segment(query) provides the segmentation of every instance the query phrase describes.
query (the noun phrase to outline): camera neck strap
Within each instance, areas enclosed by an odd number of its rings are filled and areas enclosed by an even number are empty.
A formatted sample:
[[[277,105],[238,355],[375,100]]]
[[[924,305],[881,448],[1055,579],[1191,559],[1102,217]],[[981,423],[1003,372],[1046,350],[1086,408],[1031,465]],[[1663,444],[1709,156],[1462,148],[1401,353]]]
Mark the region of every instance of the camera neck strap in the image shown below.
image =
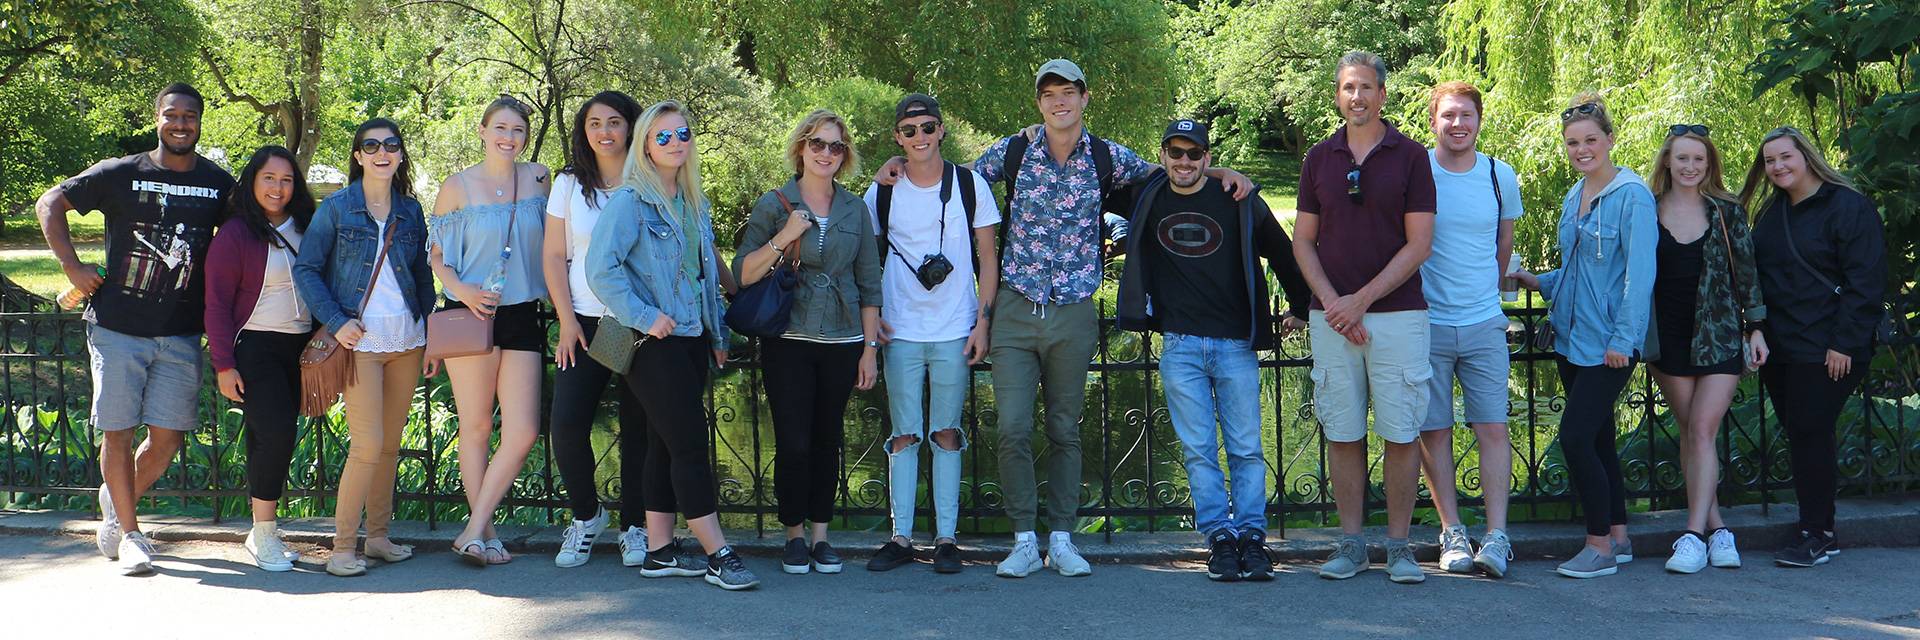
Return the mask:
[[[940,205],[938,213],[939,227],[939,235],[937,239],[936,251],[932,255],[942,255],[944,251],[944,243],[947,212],[947,208],[952,196],[955,167],[950,163],[945,163],[943,167],[943,173],[940,185],[939,199]],[[898,250],[891,241],[891,234],[888,233],[887,245],[890,252],[897,257],[911,270],[918,270],[916,266],[902,254]]]

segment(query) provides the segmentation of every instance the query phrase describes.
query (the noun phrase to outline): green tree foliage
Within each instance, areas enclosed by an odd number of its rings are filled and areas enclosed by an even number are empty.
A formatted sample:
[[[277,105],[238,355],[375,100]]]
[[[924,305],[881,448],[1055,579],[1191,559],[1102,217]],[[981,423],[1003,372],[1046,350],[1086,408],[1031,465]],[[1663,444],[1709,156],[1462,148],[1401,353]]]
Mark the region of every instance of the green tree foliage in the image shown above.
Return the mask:
[[[336,34],[337,14],[347,10],[346,3],[317,0],[200,0],[198,6],[208,23],[209,36],[195,48],[208,80],[203,91],[219,101],[247,107],[243,109],[222,109],[206,114],[207,142],[241,153],[270,142],[290,148],[303,166],[309,165],[323,138],[324,110],[330,103],[322,93],[326,87],[326,41]]]

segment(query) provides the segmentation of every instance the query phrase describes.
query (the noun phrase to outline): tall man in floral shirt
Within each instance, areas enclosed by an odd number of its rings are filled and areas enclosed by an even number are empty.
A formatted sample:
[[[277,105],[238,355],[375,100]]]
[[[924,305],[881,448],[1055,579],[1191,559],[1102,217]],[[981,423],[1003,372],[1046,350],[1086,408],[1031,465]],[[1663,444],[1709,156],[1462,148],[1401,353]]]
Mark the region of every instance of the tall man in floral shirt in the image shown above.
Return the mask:
[[[1090,99],[1084,74],[1073,62],[1057,58],[1042,65],[1036,75],[1036,105],[1044,123],[1029,144],[1024,134],[1009,135],[992,145],[970,166],[989,182],[1012,180],[1000,289],[984,315],[992,319],[989,336],[998,419],[997,448],[1002,489],[1015,532],[1016,547],[996,572],[1003,577],[1023,577],[1043,567],[1036,535],[1037,483],[1032,441],[1035,402],[1044,389],[1048,448],[1043,461],[1049,481],[1047,524],[1051,532],[1047,558],[1062,576],[1088,576],[1090,568],[1070,540],[1081,495],[1082,466],[1079,423],[1085,404],[1086,381],[1099,333],[1099,311],[1092,299],[1102,280],[1102,182],[1095,155],[1109,156],[1108,190],[1144,181],[1155,167],[1122,145],[1094,137],[1085,130],[1082,115]],[[1243,175],[1215,168],[1208,173],[1224,182],[1238,200],[1252,190]],[[1024,148],[1015,176],[1006,172],[1009,146]],[[876,180],[892,180],[898,160],[891,161]],[[1096,142],[1107,147],[1102,155],[1094,147]]]

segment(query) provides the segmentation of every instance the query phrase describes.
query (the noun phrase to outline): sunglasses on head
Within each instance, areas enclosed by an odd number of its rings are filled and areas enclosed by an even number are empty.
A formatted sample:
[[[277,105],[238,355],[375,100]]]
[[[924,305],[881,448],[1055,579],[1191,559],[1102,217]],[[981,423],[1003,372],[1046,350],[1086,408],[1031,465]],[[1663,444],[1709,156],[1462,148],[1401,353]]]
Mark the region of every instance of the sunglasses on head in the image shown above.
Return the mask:
[[[1567,121],[1573,118],[1575,114],[1588,115],[1593,114],[1600,109],[1598,104],[1592,102],[1588,102],[1567,109],[1562,112],[1561,117],[1563,122]]]
[[[917,132],[929,135],[933,134],[938,128],[940,124],[937,120],[922,123],[918,125],[899,125],[895,130],[903,137],[910,139],[916,137]]]
[[[658,146],[666,146],[672,139],[677,136],[680,141],[685,142],[689,141],[691,137],[690,127],[683,126],[676,129],[662,129],[657,132],[655,136],[655,141]]]
[[[1185,148],[1169,146],[1165,146],[1162,151],[1170,158],[1174,160],[1190,159],[1196,161],[1202,159],[1207,153],[1207,149],[1203,147],[1195,147]]]
[[[382,140],[371,138],[361,140],[357,146],[361,154],[368,155],[374,154],[383,148],[390,153],[400,153],[403,148],[403,140],[396,135]]]
[[[1361,173],[1359,168],[1355,167],[1346,174],[1346,178],[1348,182],[1348,188],[1347,195],[1351,202],[1358,204],[1363,203],[1364,198],[1360,188],[1360,181]]]
[[[842,141],[835,141],[829,142],[816,137],[807,139],[808,148],[812,151],[818,153],[823,151],[835,156],[842,156],[847,152],[848,146]]]
[[[1670,126],[1668,136],[1671,137],[1682,136],[1689,133],[1702,137],[1708,137],[1710,133],[1710,128],[1702,124],[1675,124]]]

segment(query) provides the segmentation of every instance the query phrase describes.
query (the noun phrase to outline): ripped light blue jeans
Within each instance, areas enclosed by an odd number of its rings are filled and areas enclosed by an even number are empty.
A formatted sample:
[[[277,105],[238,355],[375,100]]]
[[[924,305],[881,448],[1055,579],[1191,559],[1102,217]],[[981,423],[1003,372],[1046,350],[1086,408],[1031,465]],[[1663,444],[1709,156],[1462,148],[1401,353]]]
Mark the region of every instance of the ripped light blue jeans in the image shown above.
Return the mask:
[[[932,502],[934,507],[936,539],[956,537],[961,455],[967,444],[960,420],[971,374],[964,355],[965,338],[943,342],[915,342],[895,340],[883,349],[884,371],[893,431],[888,441],[890,498],[894,535],[911,539],[918,483],[919,445],[931,434],[950,429],[960,434],[960,447],[951,450],[932,442]],[[892,437],[912,436],[914,441],[897,452],[893,451]]]

